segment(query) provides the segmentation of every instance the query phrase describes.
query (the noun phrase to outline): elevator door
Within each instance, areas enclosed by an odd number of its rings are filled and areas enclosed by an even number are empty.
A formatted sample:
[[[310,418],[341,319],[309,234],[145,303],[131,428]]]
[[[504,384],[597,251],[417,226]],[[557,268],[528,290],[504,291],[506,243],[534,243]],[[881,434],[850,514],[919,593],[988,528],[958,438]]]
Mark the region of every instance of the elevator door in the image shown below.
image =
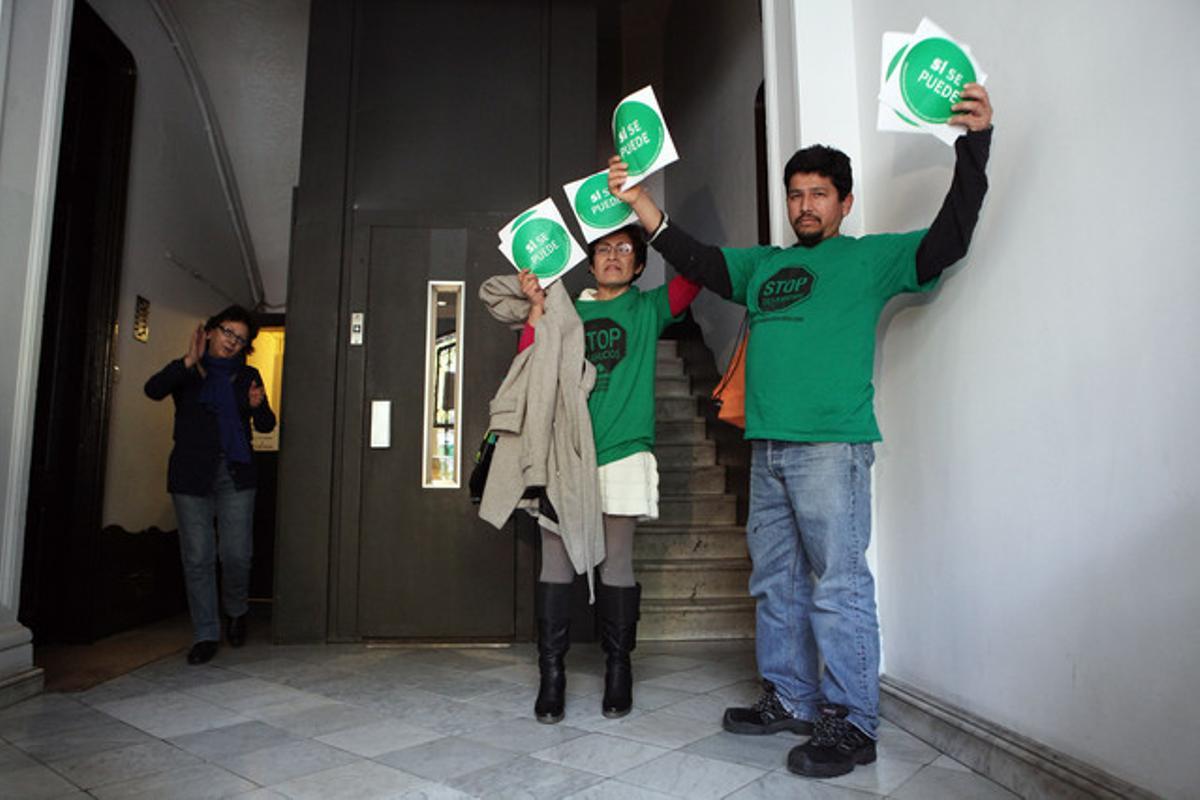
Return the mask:
[[[491,318],[477,298],[482,280],[511,269],[496,250],[496,230],[502,219],[486,215],[434,219],[374,212],[355,215],[352,312],[360,307],[365,315],[362,346],[348,346],[348,385],[362,387],[346,403],[360,410],[346,419],[358,435],[347,437],[349,465],[359,479],[346,482],[344,530],[357,530],[357,630],[367,638],[464,639],[513,639],[517,590],[527,581],[520,548],[511,528],[499,531],[480,521],[468,495],[468,480],[476,449],[487,429],[488,403],[515,353],[516,334]],[[447,343],[462,350],[453,372],[429,381],[430,359],[447,355]],[[461,313],[456,313],[453,300],[430,304],[430,283],[462,289]],[[451,415],[439,410],[431,437],[431,408],[452,407]],[[440,315],[440,336],[431,336],[430,317]],[[372,405],[381,402],[391,404],[373,418]],[[384,444],[379,425],[390,427],[390,440]]]

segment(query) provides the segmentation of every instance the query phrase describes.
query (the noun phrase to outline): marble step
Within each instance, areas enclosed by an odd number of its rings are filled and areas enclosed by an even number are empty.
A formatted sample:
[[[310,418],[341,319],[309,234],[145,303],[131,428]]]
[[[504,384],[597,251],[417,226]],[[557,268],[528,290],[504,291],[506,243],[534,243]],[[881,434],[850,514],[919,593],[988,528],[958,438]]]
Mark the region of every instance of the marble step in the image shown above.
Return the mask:
[[[656,375],[659,377],[680,377],[686,375],[684,361],[678,357],[673,357],[666,359],[660,358],[656,360]]]
[[[692,397],[693,395],[690,378],[686,376],[658,376],[655,382],[655,397]]]
[[[656,354],[659,359],[666,359],[674,357],[678,357],[678,352],[677,341],[672,339],[658,339]]]
[[[686,420],[661,420],[656,422],[655,435],[656,442],[666,444],[690,443],[704,441],[708,437],[704,419],[700,417],[694,417]]]
[[[719,465],[666,469],[660,465],[659,474],[659,487],[660,495],[709,494],[723,494],[726,490],[726,480],[725,467]]]
[[[702,601],[672,600],[642,600],[637,636],[640,641],[675,641],[723,639],[753,639],[755,628],[755,608],[753,599],[749,597]]]
[[[656,522],[639,524],[634,539],[634,558],[638,560],[687,559],[748,559],[748,553],[744,527],[736,525],[720,526],[689,526],[669,525]]]
[[[672,524],[705,526],[718,525],[732,525],[736,523],[737,497],[725,494],[667,495],[660,494],[659,503],[659,521],[664,524]]]
[[[751,564],[748,558],[733,558],[728,559],[689,559],[635,560],[635,573],[642,586],[642,598],[647,599],[694,599],[747,598]]]
[[[695,396],[677,397],[655,397],[655,407],[656,419],[660,421],[668,420],[689,420],[697,416],[698,410],[698,400]]]
[[[711,441],[682,444],[668,444],[664,443],[656,444],[654,451],[660,470],[675,469],[684,469],[699,466],[711,466],[716,464],[716,450],[715,443]]]

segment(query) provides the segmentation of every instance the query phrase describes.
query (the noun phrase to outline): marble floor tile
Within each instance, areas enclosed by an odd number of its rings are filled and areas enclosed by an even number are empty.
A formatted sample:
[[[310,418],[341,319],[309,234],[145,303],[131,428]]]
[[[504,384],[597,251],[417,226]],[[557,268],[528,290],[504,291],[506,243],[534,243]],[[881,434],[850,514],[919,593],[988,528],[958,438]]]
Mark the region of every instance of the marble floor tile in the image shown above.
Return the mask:
[[[634,651],[631,657],[635,671],[643,666],[663,669],[673,672],[681,672],[704,666],[707,662],[703,660],[681,656],[656,653],[645,653],[640,649]]]
[[[775,770],[786,766],[786,758],[789,751],[794,747],[806,741],[807,737],[792,736],[785,733],[761,736],[732,734],[724,731],[719,732],[690,744],[683,748],[684,752],[741,764],[768,770]]]
[[[459,735],[498,723],[513,717],[508,713],[467,703],[444,700],[441,704],[425,709],[420,716],[420,726],[448,735]]]
[[[762,682],[756,678],[736,682],[712,691],[708,694],[722,701],[728,706],[751,706],[760,698],[763,692]]]
[[[889,795],[906,782],[922,768],[923,764],[880,756],[873,764],[857,767],[849,774],[836,778],[822,779],[829,784],[884,795]]]
[[[0,800],[47,800],[66,796],[78,791],[77,787],[48,767],[36,763],[14,769],[0,771]]]
[[[147,743],[81,756],[72,757],[51,763],[52,768],[81,788],[90,789],[108,784],[165,771],[179,769],[200,763],[200,759],[165,742],[153,741]]]
[[[513,683],[482,676],[477,673],[445,669],[432,676],[413,682],[417,688],[459,701],[465,701],[481,695],[514,687]]]
[[[691,695],[687,698],[659,709],[670,714],[702,722],[715,722],[719,724],[723,717],[725,709],[729,707],[729,702],[712,694],[700,694],[698,695]]]
[[[607,777],[613,777],[670,752],[662,747],[603,734],[590,734],[534,753],[532,757],[542,760]]]
[[[444,783],[453,778],[516,759],[518,755],[512,751],[457,737],[445,737],[434,741],[400,750],[377,757],[377,761],[419,776]]]
[[[469,800],[471,796],[445,785],[429,781],[423,782],[399,794],[394,796],[395,800]]]
[[[422,784],[422,780],[412,774],[371,761],[364,760],[300,777],[271,786],[272,790],[295,800],[370,800],[374,798],[393,798]]]
[[[305,696],[281,703],[248,710],[242,715],[250,719],[263,720],[283,717],[305,711],[334,704],[338,701],[322,695],[314,694],[306,694]]]
[[[126,674],[100,684],[88,690],[72,695],[72,696],[89,705],[93,706],[146,694],[163,691],[161,685],[145,679],[130,674]]]
[[[758,780],[727,796],[726,800],[778,800],[783,797],[792,800],[869,800],[881,798],[881,795],[832,785],[777,771],[766,775]],[[940,800],[935,796],[929,796],[923,800]]]
[[[519,717],[523,716],[532,719],[534,715],[534,707],[538,691],[537,682],[529,686],[519,686],[513,685],[509,688],[489,693],[472,698],[469,704],[504,712],[512,716]]]
[[[107,714],[160,738],[168,738],[244,722],[246,718],[228,709],[215,705],[181,692],[169,691],[161,693],[149,694],[102,704],[96,708]]]
[[[37,764],[36,760],[16,747],[0,740],[0,785],[5,772],[23,768]]]
[[[155,740],[150,735],[134,727],[104,715],[105,721],[86,727],[61,731],[45,732],[31,738],[16,740],[13,744],[29,755],[44,763],[76,756],[82,756]]]
[[[259,721],[248,721],[234,725],[175,737],[168,740],[176,746],[206,760],[213,761],[295,741],[296,737],[286,731]]]
[[[345,729],[383,721],[383,716],[353,705],[342,703],[327,703],[302,710],[278,715],[272,714],[263,716],[262,721],[298,736],[307,738],[319,736]]]
[[[219,765],[258,784],[268,786],[313,773],[340,766],[360,760],[357,756],[314,741],[296,741],[216,760]]]
[[[529,800],[555,800],[568,796],[603,780],[595,774],[572,769],[564,766],[525,756],[512,761],[464,775],[448,782],[451,786],[473,797],[486,798],[521,798]]]
[[[937,798],[941,800],[1013,800],[1017,796],[984,777],[970,772],[931,766],[927,766],[889,795],[896,800],[924,800],[928,798]]]
[[[881,721],[878,732],[877,752],[880,757],[884,757],[924,764],[928,764],[938,758],[941,754],[937,749],[887,721]]]
[[[719,722],[694,720],[659,711],[621,719],[620,723],[607,730],[609,734],[635,740],[669,749],[678,749],[721,730]]]
[[[751,677],[743,670],[718,664],[719,665],[707,665],[681,672],[676,672],[646,681],[646,683],[667,688],[675,688],[698,693],[705,693],[746,680]]]
[[[531,717],[506,720],[480,729],[462,734],[463,738],[520,753],[530,753],[560,744],[585,735],[586,731],[572,727],[564,722],[550,725],[540,723]]]
[[[255,784],[212,764],[201,764],[180,769],[172,769],[146,776],[110,784],[93,789],[91,794],[100,800],[128,800],[134,798],[141,800],[156,800],[163,797],[172,800],[212,800],[242,795],[257,788]]]
[[[112,720],[88,705],[73,700],[68,703],[32,703],[36,697],[9,708],[0,720],[0,736],[10,742],[31,739],[99,725]]]
[[[257,678],[242,678],[222,683],[210,684],[185,690],[187,694],[240,713],[305,698],[308,693],[272,682],[265,681]]]
[[[635,706],[625,717],[615,719],[604,717],[602,711],[602,693],[598,692],[591,695],[580,697],[567,696],[565,710],[565,723],[573,727],[592,732],[608,732],[625,722],[641,716],[646,713]]]
[[[929,764],[929,766],[965,772],[974,772],[971,768],[966,765],[959,762],[947,755],[939,754],[939,757]]]
[[[478,675],[522,686],[538,686],[540,679],[540,674],[535,662],[531,661],[526,663],[504,664],[480,671]]]
[[[569,796],[566,800],[678,800],[672,796],[645,788],[622,782],[616,779],[608,779]]]
[[[276,682],[281,682],[283,678],[312,670],[312,664],[301,660],[279,656],[268,652],[263,652],[265,657],[247,661],[231,666],[232,670],[238,673]]]
[[[442,734],[404,722],[398,719],[387,719],[380,722],[346,729],[317,737],[317,741],[355,754],[367,758],[372,758],[391,752],[414,746],[442,738]]]
[[[656,685],[649,685],[639,680],[635,680],[633,687],[633,706],[646,711],[654,711],[662,709],[668,706],[697,696],[696,694],[673,688],[668,688]],[[640,671],[635,666],[635,677],[641,675]]]
[[[763,770],[686,753],[671,752],[659,758],[619,775],[621,781],[657,791],[694,800],[714,800],[732,793],[765,775]]]
[[[158,684],[163,690],[176,691],[211,683],[227,682],[240,676],[213,663],[205,665],[188,665],[183,655],[176,655],[147,665],[131,673],[134,676]]]

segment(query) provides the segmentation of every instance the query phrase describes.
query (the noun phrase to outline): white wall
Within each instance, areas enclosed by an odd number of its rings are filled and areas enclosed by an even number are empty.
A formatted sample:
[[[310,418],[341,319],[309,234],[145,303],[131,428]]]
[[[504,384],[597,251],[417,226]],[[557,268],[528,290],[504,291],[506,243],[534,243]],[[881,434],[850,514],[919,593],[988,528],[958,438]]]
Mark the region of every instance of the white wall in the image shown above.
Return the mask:
[[[1167,797],[1200,797],[1200,764],[1194,756],[1200,725],[1200,469],[1200,336],[1197,204],[1200,169],[1193,155],[1198,117],[1191,84],[1199,69],[1200,6],[1193,2],[1013,2],[983,6],[941,1],[856,0],[854,7],[863,163],[857,166],[869,231],[912,229],[931,221],[949,180],[952,152],[934,140],[874,131],[880,37],[885,30],[913,30],[924,13],[971,46],[987,72],[997,112],[989,197],[969,257],[929,303],[893,306],[881,328],[877,407],[884,434],[876,472],[881,613],[888,674]]]
[[[30,632],[17,622],[39,349],[57,161],[56,157],[70,27],[70,1],[0,0],[0,53],[7,51],[7,60],[0,68],[0,235],[0,701],[18,700],[5,687],[30,675],[33,668]]]
[[[120,378],[113,391],[103,522],[136,531],[152,525],[174,529],[174,517],[166,487],[166,460],[171,449],[172,401],[152,402],[142,393],[145,380],[169,361],[184,354],[189,332],[208,316],[233,302],[250,304],[249,288],[199,111],[181,65],[148,1],[91,0],[91,5],[132,52],[138,69],[119,311],[120,330],[116,355]],[[134,341],[131,334],[136,295],[151,300],[149,343]],[[200,272],[204,280],[195,279],[189,272]]]

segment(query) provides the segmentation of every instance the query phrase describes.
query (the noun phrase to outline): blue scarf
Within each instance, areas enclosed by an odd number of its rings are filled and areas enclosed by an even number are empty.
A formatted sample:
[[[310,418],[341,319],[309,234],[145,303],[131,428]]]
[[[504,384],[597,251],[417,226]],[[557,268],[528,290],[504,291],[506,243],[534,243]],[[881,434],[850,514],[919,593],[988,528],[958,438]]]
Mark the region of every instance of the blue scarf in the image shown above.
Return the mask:
[[[199,400],[202,405],[217,416],[220,436],[221,447],[228,461],[234,463],[249,464],[251,460],[251,451],[235,395],[233,382],[237,372],[244,365],[244,356],[225,359],[206,354],[202,360],[206,375],[199,394]]]

